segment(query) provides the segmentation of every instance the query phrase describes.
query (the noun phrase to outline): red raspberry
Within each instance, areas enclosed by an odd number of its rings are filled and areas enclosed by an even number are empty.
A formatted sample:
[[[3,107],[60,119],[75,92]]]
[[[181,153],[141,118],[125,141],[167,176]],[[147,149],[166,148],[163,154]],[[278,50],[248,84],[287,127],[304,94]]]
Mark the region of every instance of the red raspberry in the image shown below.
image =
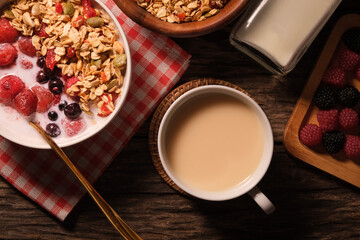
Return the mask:
[[[15,47],[11,44],[7,43],[3,43],[1,44],[0,45],[0,66],[7,66],[15,62],[15,61],[17,57],[17,51]]]
[[[53,70],[56,64],[55,58],[56,54],[54,50],[55,49],[49,49],[47,52],[45,60],[46,64],[46,68],[47,67],[52,70]]]
[[[85,128],[85,123],[83,119],[71,120],[67,118],[66,118],[62,120],[61,123],[67,136],[71,137],[72,136],[76,135],[80,132]]]
[[[353,129],[357,127],[359,123],[359,118],[358,113],[354,110],[350,108],[346,108],[342,109],[339,115],[339,119],[340,127],[345,130],[349,130]]]
[[[336,66],[334,67],[329,67],[325,72],[322,78],[322,82],[329,85],[334,88],[339,89],[345,87],[346,83],[345,72],[342,68]]]
[[[7,75],[0,79],[0,103],[5,103],[3,104],[9,105],[11,102],[15,97],[17,95],[25,88],[25,85],[23,81],[18,77],[14,75]]]
[[[83,13],[86,18],[88,18],[95,17],[97,15],[95,9],[91,7],[91,5],[90,0],[82,0],[83,9]]]
[[[352,71],[357,66],[360,61],[360,55],[352,51],[345,46],[343,46],[340,51],[338,58],[338,62],[340,67],[344,69],[346,71]]]
[[[68,47],[67,50],[67,54],[65,55],[69,58],[71,58],[75,57],[76,53],[76,50],[72,47]]]
[[[53,102],[54,95],[48,90],[43,87],[39,86],[35,86],[30,89],[35,93],[35,94],[38,100],[37,105],[36,111],[40,113],[42,113],[48,111],[51,106],[52,106]]]
[[[46,33],[45,29],[47,26],[48,25],[42,22],[40,28],[40,30],[39,31],[35,31],[35,34],[39,36],[40,37],[47,38],[50,36]]]
[[[16,41],[19,36],[19,32],[12,26],[8,20],[4,18],[0,18],[0,43],[11,43]]]
[[[25,116],[28,116],[35,112],[37,107],[37,98],[35,94],[29,89],[25,89],[17,95],[14,99],[13,104],[14,102],[14,108],[20,113]]]
[[[36,56],[36,49],[33,45],[32,42],[32,38],[30,37],[21,36],[18,41],[19,50],[25,54],[32,57]]]
[[[322,135],[323,135],[321,128],[313,124],[307,124],[301,129],[299,135],[299,139],[301,143],[307,146],[314,146],[320,143],[322,139]]]
[[[358,136],[348,135],[345,142],[344,149],[345,154],[348,158],[353,159],[360,157],[360,137]]]
[[[356,72],[355,75],[355,76],[359,81],[360,79],[360,67],[359,67]]]
[[[25,59],[21,59],[20,62],[20,66],[24,69],[29,69],[33,68],[33,65],[31,61]]]
[[[59,14],[61,14],[63,10],[62,4],[58,2],[58,3],[55,4],[55,11]]]
[[[317,114],[317,118],[320,128],[325,131],[331,131],[335,130],[338,126],[339,122],[339,113],[337,109],[333,109],[329,110],[319,110]]]
[[[61,96],[59,95],[54,95],[53,102],[52,103],[53,105],[57,105],[60,101],[61,100]]]

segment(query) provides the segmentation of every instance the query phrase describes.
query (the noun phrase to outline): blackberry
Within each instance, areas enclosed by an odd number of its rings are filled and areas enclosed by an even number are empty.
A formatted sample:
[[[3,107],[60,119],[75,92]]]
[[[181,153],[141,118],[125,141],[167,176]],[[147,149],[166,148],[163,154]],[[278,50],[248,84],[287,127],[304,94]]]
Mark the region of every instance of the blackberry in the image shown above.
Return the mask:
[[[324,86],[320,86],[317,90],[314,96],[313,101],[314,105],[318,107],[319,109],[324,110],[328,110],[334,108],[336,104],[336,97],[335,93],[329,86],[325,85]]]
[[[339,152],[343,147],[346,139],[345,134],[339,131],[333,131],[329,132],[326,132],[324,133],[322,138],[323,144],[323,146],[325,149],[329,154],[334,154]]]
[[[352,28],[346,31],[343,35],[343,41],[346,46],[351,50],[359,54],[360,54],[360,28],[358,27],[356,28]]]
[[[351,108],[355,106],[356,106],[359,101],[360,95],[359,91],[354,87],[352,86],[346,86],[346,87],[342,89],[337,92],[337,99],[338,103],[345,107]]]

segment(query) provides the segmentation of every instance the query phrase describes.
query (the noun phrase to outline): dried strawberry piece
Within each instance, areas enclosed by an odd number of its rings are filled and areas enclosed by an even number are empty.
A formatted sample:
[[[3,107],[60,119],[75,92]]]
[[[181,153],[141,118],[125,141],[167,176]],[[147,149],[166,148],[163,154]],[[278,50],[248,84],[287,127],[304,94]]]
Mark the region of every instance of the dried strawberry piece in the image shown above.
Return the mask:
[[[19,32],[12,26],[8,20],[4,18],[0,18],[0,43],[11,43],[16,41],[19,36]]]
[[[101,98],[103,100],[103,104],[99,110],[98,115],[98,116],[103,117],[105,117],[111,114],[114,110],[114,106],[113,101],[116,101],[114,100],[113,99],[113,95],[111,94],[104,93]]]
[[[65,55],[69,58],[71,58],[75,57],[76,53],[76,50],[72,47],[68,47],[67,50],[67,55]]]
[[[38,100],[36,111],[37,112],[42,113],[48,111],[51,106],[52,106],[54,95],[48,90],[43,87],[39,86],[35,86],[30,89],[35,93],[35,94]]]
[[[90,0],[82,0],[83,12],[85,17],[88,18],[95,17],[97,15],[95,9],[91,7],[91,5]]]
[[[13,101],[14,105],[14,108],[21,114],[25,116],[28,116],[35,112],[37,107],[37,98],[35,94],[29,89],[25,89],[17,95],[14,99]]]
[[[48,25],[42,22],[40,26],[40,30],[39,31],[35,31],[35,34],[39,36],[40,37],[48,38],[50,36],[46,33],[45,29],[47,26]]]
[[[15,62],[15,60],[17,57],[17,51],[15,47],[12,44],[8,43],[3,43],[1,44],[0,45],[0,66],[7,66]]]
[[[22,68],[27,70],[28,69],[34,68],[33,67],[33,65],[31,61],[25,59],[21,59],[20,61],[20,65]]]
[[[75,120],[71,120],[67,118],[66,118],[62,120],[61,123],[63,127],[64,131],[65,132],[67,136],[71,137],[76,135],[82,131],[85,127],[86,126],[85,122],[82,118]]]
[[[79,28],[84,24],[85,20],[83,16],[79,16],[72,22],[72,26],[76,28]]]
[[[53,70],[56,64],[55,58],[56,54],[54,49],[49,49],[47,52],[45,60],[46,64],[46,67],[50,69],[51,70]]]
[[[0,103],[5,103],[3,104],[9,105],[16,95],[20,93],[25,87],[25,85],[23,81],[18,77],[14,75],[6,75],[0,79]]]
[[[58,3],[55,4],[55,11],[59,14],[61,14],[63,10],[62,4],[58,2]]]
[[[78,78],[74,76],[74,77],[69,78],[66,80],[65,87],[66,90],[72,86],[77,82],[80,80]]]
[[[25,54],[32,57],[36,56],[36,49],[33,45],[32,42],[32,38],[30,37],[21,36],[18,41],[19,50]]]
[[[185,12],[181,12],[183,13],[178,14],[179,20],[182,21],[184,20],[186,15],[185,16]]]

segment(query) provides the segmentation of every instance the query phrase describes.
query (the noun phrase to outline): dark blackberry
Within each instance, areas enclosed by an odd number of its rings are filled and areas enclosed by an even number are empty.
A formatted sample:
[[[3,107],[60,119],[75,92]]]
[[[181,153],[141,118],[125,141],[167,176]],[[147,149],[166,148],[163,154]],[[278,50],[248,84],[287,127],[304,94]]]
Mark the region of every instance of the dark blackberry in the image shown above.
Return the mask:
[[[51,123],[47,125],[46,128],[46,132],[49,136],[54,137],[56,137],[60,135],[61,133],[61,131],[58,125],[53,123]]]
[[[332,131],[330,132],[326,132],[324,133],[322,138],[323,144],[323,146],[328,153],[333,154],[338,153],[343,147],[346,139],[345,134],[339,131]]]
[[[358,27],[356,28],[352,28],[346,31],[343,35],[343,41],[346,46],[351,50],[359,54],[360,54],[360,28]]]
[[[338,103],[345,107],[351,108],[355,106],[356,106],[359,101],[360,97],[360,93],[359,92],[355,87],[351,86],[347,86],[337,92],[337,99]]]
[[[334,108],[336,105],[336,97],[335,93],[329,86],[325,85],[324,86],[320,86],[317,90],[314,96],[313,101],[314,105],[318,107],[319,109],[324,110],[328,110]]]

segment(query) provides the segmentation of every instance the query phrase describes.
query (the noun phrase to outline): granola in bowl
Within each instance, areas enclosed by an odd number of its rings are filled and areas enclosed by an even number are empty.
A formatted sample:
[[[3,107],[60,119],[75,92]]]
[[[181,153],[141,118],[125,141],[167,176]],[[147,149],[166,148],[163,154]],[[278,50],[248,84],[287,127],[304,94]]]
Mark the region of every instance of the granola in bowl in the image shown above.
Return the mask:
[[[2,45],[14,56],[8,64],[0,66],[0,123],[6,122],[10,129],[18,126],[31,119],[40,123],[52,137],[56,137],[60,146],[67,146],[85,139],[99,131],[111,120],[124,102],[129,86],[131,62],[129,49],[125,35],[116,19],[101,1],[79,0],[72,0],[68,1],[58,0],[16,0],[4,9],[0,22],[0,34],[10,29],[14,34],[14,39],[0,39],[0,56],[6,52],[2,49]],[[36,148],[48,148],[42,144],[37,143]],[[0,128],[0,134],[4,136],[7,131]],[[6,90],[9,83],[14,89]],[[19,119],[23,119],[22,123],[18,123]],[[22,141],[14,141],[24,145]],[[10,91],[17,94],[9,95]]]
[[[229,0],[135,0],[139,6],[145,9],[154,16],[164,21],[172,23],[193,22],[202,21],[208,18],[217,14],[224,6]]]

